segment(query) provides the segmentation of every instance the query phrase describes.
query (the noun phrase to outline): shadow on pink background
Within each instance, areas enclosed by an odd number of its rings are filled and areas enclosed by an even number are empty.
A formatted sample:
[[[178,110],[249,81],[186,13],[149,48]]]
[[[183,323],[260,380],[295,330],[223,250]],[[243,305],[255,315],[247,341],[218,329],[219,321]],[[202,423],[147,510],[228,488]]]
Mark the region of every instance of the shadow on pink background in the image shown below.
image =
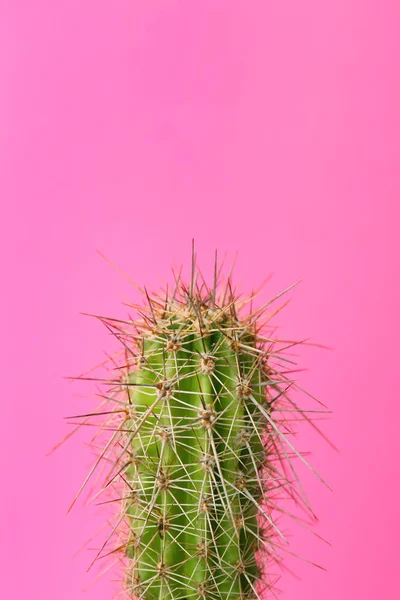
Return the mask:
[[[303,580],[284,575],[280,583],[284,599],[394,599],[398,585],[398,435],[400,414],[398,394],[399,226],[399,3],[392,1],[201,1],[4,1],[0,2],[0,125],[2,302],[2,356],[1,479],[1,596],[8,599],[109,600],[114,586],[106,578],[83,592],[94,576],[86,571],[94,555],[90,548],[72,556],[103,520],[101,511],[80,501],[67,518],[65,514],[92,461],[82,433],[46,459],[45,454],[69,429],[62,418],[82,408],[93,388],[72,384],[61,377],[76,374],[100,361],[111,344],[105,330],[79,312],[125,316],[124,298],[138,299],[135,291],[95,253],[99,248],[141,285],[155,286],[170,275],[170,263],[189,263],[191,237],[195,237],[200,265],[210,274],[214,247],[231,257],[239,250],[235,279],[247,291],[273,272],[265,297],[304,277],[280,321],[288,337],[308,337],[336,348],[333,352],[306,350],[300,363],[311,368],[299,380],[335,412],[322,428],[341,450],[339,456],[318,438],[305,431],[298,443],[301,450],[313,450],[312,462],[335,490],[331,494],[316,480],[306,477],[310,499],[321,520],[316,531],[331,542],[332,548],[304,533],[296,532],[296,550],[327,568],[327,573],[300,562],[288,561]]]

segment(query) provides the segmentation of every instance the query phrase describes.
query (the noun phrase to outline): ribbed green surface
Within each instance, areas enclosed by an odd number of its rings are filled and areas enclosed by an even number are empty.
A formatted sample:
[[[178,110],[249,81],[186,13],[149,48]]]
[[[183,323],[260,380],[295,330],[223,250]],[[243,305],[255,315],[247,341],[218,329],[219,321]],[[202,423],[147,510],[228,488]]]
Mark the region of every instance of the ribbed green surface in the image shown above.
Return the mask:
[[[265,376],[253,347],[244,348],[253,338],[235,345],[232,329],[228,320],[198,333],[189,319],[187,324],[176,325],[172,323],[159,333],[148,336],[142,344],[140,366],[130,374],[130,419],[132,463],[125,475],[134,500],[128,511],[132,538],[128,553],[133,562],[130,585],[134,595],[145,600],[163,599],[168,600],[199,598],[234,600],[251,597],[259,572],[254,555],[260,536],[257,520],[258,503],[262,496],[263,486],[259,468],[263,458],[263,417],[249,397],[250,393],[260,404],[265,404],[265,392],[262,386]]]

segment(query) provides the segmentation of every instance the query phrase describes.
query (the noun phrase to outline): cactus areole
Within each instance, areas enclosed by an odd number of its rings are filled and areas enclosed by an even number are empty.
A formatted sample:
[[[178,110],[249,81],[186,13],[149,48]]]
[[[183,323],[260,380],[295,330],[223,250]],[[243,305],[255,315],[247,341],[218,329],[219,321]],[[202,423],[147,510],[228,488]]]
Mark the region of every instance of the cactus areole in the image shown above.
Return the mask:
[[[102,415],[101,435],[106,438],[90,476],[104,462],[106,478],[97,494],[113,494],[110,501],[115,509],[112,531],[96,557],[111,556],[124,566],[123,597],[144,600],[251,600],[268,597],[269,591],[275,594],[276,570],[288,541],[277,524],[277,516],[288,513],[279,505],[282,498],[293,498],[312,514],[306,499],[298,488],[292,460],[307,461],[294,447],[288,414],[305,417],[289,394],[289,388],[297,386],[291,377],[294,361],[284,353],[295,342],[276,340],[271,319],[277,311],[275,303],[280,294],[257,309],[252,308],[256,294],[241,296],[232,289],[231,275],[224,281],[215,261],[215,273],[209,286],[203,279],[193,257],[191,278],[188,284],[176,275],[173,289],[151,294],[143,290],[144,302],[137,309],[139,318],[125,321],[99,317],[121,345],[121,352],[112,361],[109,378],[99,378],[104,388],[97,416]],[[84,415],[86,423],[94,416]]]

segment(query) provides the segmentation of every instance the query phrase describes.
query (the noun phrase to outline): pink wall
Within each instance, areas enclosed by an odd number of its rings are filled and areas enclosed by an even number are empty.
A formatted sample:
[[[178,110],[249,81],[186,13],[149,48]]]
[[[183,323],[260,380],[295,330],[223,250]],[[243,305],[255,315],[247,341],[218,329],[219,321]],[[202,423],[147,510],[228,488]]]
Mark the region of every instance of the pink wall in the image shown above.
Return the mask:
[[[189,262],[191,236],[195,236],[200,262],[209,273],[214,247],[232,254],[238,249],[237,278],[247,290],[273,272],[267,295],[304,277],[281,321],[287,335],[310,337],[336,348],[333,352],[307,350],[300,359],[309,368],[300,381],[334,410],[335,416],[323,429],[340,448],[339,455],[307,431],[299,440],[300,450],[314,449],[313,463],[335,489],[332,495],[313,479],[306,477],[310,498],[320,519],[317,532],[330,540],[332,548],[297,532],[296,548],[328,569],[327,574],[303,563],[292,564],[303,581],[285,575],[280,584],[286,599],[359,599],[395,598],[398,572],[398,448],[400,405],[397,394],[399,318],[398,244],[399,154],[399,3],[393,0],[280,0],[167,0],[57,0],[0,1],[1,237],[2,275],[6,293],[1,296],[3,366],[1,435],[2,527],[1,593],[6,599],[109,600],[112,587],[106,580],[81,593],[93,576],[85,572],[94,553],[72,554],[101,523],[101,512],[80,502],[68,517],[64,515],[92,460],[79,435],[47,459],[44,454],[68,429],[62,417],[86,407],[84,395],[94,390],[62,379],[98,362],[112,342],[100,326],[79,314],[80,310],[125,316],[121,300],[137,293],[94,252],[100,248],[140,284],[157,285],[157,276],[168,277],[170,263]]]

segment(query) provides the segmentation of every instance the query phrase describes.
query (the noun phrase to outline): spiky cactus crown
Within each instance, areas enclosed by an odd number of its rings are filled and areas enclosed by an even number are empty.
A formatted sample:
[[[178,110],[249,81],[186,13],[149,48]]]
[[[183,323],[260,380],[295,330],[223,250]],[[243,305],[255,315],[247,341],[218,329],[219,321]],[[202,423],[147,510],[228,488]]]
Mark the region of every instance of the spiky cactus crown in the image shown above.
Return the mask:
[[[111,494],[110,502],[119,506],[111,532],[96,557],[109,556],[124,564],[124,591],[126,597],[147,600],[252,600],[264,597],[266,589],[275,595],[277,576],[273,565],[280,565],[287,541],[277,522],[280,514],[289,515],[284,498],[300,504],[314,517],[294,469],[293,459],[297,458],[309,466],[304,457],[293,445],[290,413],[310,420],[289,395],[289,387],[298,387],[292,377],[293,361],[284,354],[295,342],[276,339],[271,319],[281,309],[272,310],[272,304],[283,292],[256,310],[252,308],[255,295],[243,296],[232,290],[231,275],[223,283],[215,265],[214,283],[208,288],[193,259],[190,285],[176,275],[173,290],[150,294],[144,289],[145,304],[136,307],[138,319],[118,320],[98,316],[121,345],[121,352],[111,360],[112,377],[96,379],[105,386],[98,412],[81,416],[85,425],[96,415],[104,418],[94,442],[98,449],[98,438],[106,437],[96,462],[79,493],[95,470],[103,466],[103,482],[95,495]]]

